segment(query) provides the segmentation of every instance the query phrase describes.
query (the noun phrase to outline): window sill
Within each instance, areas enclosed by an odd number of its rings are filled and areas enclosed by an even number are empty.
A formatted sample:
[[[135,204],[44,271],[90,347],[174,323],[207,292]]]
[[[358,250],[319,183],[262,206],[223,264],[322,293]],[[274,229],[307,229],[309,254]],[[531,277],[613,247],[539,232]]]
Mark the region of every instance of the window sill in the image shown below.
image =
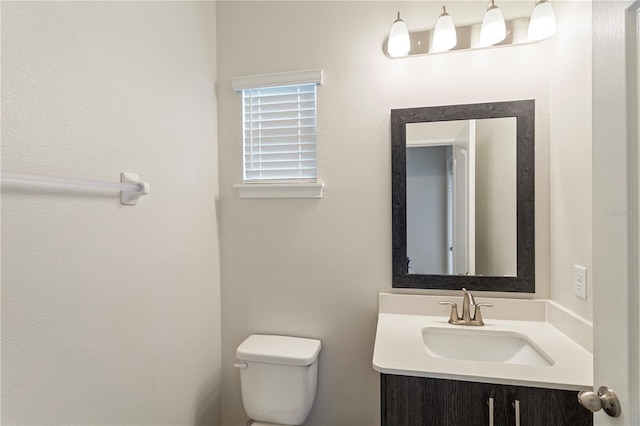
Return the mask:
[[[324,183],[259,183],[257,184],[235,184],[234,187],[238,190],[239,198],[302,198],[322,198],[322,194]]]

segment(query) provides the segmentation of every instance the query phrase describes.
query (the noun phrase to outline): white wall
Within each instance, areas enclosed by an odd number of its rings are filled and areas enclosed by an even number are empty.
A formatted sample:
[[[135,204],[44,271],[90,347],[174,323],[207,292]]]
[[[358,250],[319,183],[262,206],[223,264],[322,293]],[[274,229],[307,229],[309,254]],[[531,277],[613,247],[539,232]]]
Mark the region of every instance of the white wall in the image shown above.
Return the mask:
[[[554,3],[558,25],[557,34],[550,40],[552,65],[550,75],[550,151],[551,263],[550,296],[554,300],[588,320],[592,320],[592,287],[599,284],[588,279],[594,276],[590,273],[593,264],[592,251],[592,85],[591,1],[563,1]],[[587,267],[587,301],[577,298],[574,293],[574,264]]]
[[[194,2],[2,2],[2,169],[112,181],[118,180],[120,171],[136,172],[151,185],[151,192],[134,207],[120,206],[118,195],[2,185],[2,424],[104,424],[121,425],[218,423],[221,409],[219,258],[216,204],[217,192],[217,141],[215,83],[216,71],[215,4]]]
[[[517,205],[516,146],[513,142],[517,135],[517,120],[513,118],[476,120],[476,273],[484,276],[517,275]]]
[[[320,355],[318,395],[307,425],[374,425],[379,423],[379,376],[371,367],[377,312],[377,293],[391,290],[391,204],[390,109],[396,108],[526,99],[536,99],[536,297],[548,297],[549,238],[548,167],[549,122],[548,105],[548,43],[390,61],[382,52],[382,45],[399,9],[413,30],[426,15],[437,19],[442,3],[429,2],[340,2],[219,2],[218,7],[218,75],[221,220],[223,347],[223,425],[243,425],[246,419],[242,406],[238,372],[232,367],[236,348],[251,332],[307,336],[322,339],[323,347]],[[242,180],[241,99],[230,87],[233,76],[315,68],[323,68],[326,82],[318,88],[318,179],[326,184],[324,199],[241,200],[232,185]],[[449,14],[472,12],[482,17],[487,2],[461,2],[448,4]],[[503,2],[506,9],[522,2]]]

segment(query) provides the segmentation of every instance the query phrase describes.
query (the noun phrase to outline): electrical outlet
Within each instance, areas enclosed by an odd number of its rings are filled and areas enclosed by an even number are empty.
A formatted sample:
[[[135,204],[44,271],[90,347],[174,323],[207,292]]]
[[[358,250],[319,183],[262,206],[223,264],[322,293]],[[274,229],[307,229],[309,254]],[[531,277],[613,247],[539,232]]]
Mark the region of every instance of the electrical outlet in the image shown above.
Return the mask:
[[[575,295],[583,300],[587,300],[587,269],[583,267],[578,265],[574,265],[574,275]]]

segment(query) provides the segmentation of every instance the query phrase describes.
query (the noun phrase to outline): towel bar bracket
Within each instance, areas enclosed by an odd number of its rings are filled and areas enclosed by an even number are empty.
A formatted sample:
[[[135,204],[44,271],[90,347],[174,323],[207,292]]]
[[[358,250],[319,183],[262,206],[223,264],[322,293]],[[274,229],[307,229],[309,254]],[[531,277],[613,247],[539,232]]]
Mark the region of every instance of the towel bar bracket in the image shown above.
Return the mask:
[[[138,200],[141,196],[149,194],[150,188],[149,183],[141,182],[137,174],[133,173],[123,172],[121,174],[121,183],[136,184],[140,185],[141,189],[140,191],[121,191],[121,205],[136,205]]]

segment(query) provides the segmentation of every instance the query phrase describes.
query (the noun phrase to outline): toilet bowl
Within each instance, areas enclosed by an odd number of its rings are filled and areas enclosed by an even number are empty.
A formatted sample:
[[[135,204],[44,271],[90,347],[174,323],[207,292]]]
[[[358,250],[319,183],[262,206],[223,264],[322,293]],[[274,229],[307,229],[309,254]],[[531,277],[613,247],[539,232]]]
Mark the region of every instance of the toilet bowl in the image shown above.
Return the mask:
[[[251,335],[237,348],[236,355],[238,361],[235,365],[240,371],[242,398],[245,410],[250,419],[247,425],[257,426],[292,425],[302,425],[310,413],[316,395],[317,383],[318,357],[321,347],[321,342],[315,339],[270,335]]]

